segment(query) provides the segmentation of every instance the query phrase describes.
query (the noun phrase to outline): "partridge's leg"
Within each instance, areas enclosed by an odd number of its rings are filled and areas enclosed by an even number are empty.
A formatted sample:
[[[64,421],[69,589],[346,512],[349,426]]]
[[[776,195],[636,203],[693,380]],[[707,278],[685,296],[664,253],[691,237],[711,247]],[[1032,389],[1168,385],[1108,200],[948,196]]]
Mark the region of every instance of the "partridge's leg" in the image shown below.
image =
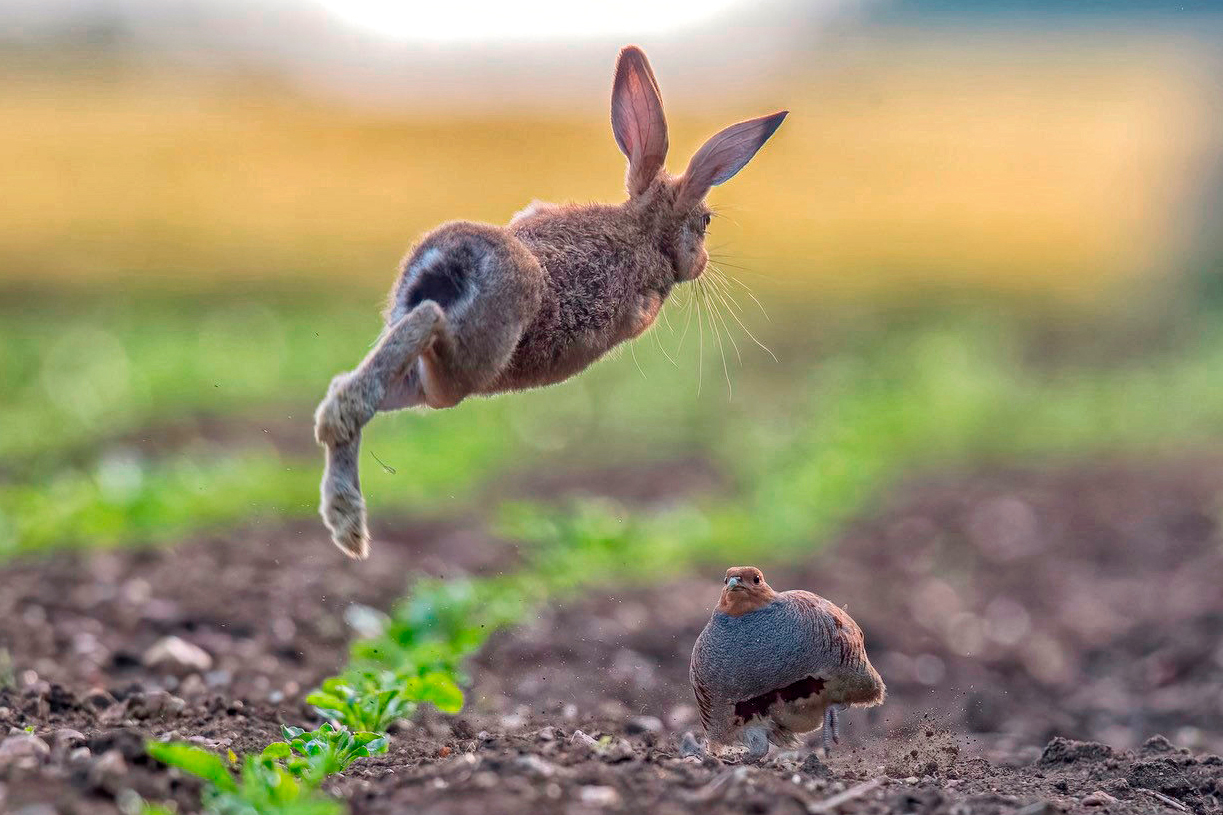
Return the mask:
[[[823,744],[826,755],[831,755],[832,745],[840,742],[839,731],[838,705],[831,705],[825,710],[823,730]]]
[[[742,737],[745,744],[748,748],[748,760],[754,762],[762,760],[767,754],[769,750],[769,743],[766,728],[757,726],[744,728]]]

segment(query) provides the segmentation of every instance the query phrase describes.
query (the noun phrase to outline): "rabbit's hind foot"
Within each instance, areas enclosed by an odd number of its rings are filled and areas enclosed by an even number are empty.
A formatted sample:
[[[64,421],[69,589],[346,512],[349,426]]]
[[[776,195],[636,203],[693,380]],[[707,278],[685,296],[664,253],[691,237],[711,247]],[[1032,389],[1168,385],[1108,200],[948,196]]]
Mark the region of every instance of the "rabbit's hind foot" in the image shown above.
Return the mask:
[[[365,506],[360,489],[357,462],[360,443],[359,434],[354,441],[328,447],[325,473],[321,487],[320,513],[334,543],[348,556],[360,560],[368,557],[370,539],[367,527]]]

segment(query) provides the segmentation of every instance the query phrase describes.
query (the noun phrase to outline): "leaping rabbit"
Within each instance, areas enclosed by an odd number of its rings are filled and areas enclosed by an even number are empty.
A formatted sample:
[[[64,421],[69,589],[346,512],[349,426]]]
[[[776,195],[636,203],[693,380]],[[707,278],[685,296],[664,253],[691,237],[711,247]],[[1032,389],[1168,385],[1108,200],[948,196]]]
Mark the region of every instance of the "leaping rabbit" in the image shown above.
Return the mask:
[[[626,202],[619,204],[532,204],[503,227],[463,221],[450,222],[425,235],[405,259],[384,317],[386,325],[376,345],[355,370],[335,376],[315,416],[315,439],[327,448],[319,511],[336,544],[351,558],[368,557],[369,537],[358,475],[360,432],[376,413],[423,405],[436,409],[452,407],[471,394],[490,394],[558,383],[580,372],[614,346],[649,329],[674,285],[699,278],[709,259],[703,242],[711,214],[704,201],[708,192],[740,171],[781,124],[786,111],[735,124],[712,136],[693,157],[683,175],[671,176],[663,167],[668,148],[668,135],[658,85],[643,51],[630,45],[619,54],[612,94],[611,122],[615,140],[628,160]]]

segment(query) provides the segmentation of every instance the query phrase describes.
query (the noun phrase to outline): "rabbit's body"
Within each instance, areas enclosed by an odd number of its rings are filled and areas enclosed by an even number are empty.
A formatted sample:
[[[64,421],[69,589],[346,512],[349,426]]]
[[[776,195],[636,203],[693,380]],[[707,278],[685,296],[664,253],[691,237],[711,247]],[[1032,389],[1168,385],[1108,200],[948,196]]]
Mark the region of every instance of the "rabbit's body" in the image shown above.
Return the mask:
[[[674,282],[674,269],[660,248],[661,234],[643,215],[643,209],[628,203],[621,205],[550,206],[512,222],[507,231],[521,241],[537,259],[546,276],[541,308],[526,330],[511,363],[497,383],[499,391],[557,383],[577,373],[619,343],[637,337],[651,325]]]
[[[387,330],[427,299],[438,304],[456,338],[486,339],[491,323],[514,325],[517,330],[504,332],[502,344],[475,355],[496,358],[511,346],[508,360],[479,368],[497,372],[485,381],[472,382],[471,393],[485,395],[558,383],[583,370],[617,344],[648,330],[673,285],[672,265],[661,249],[661,233],[627,205],[534,205],[534,210],[502,228],[468,222],[451,222],[426,235],[406,258],[386,316]],[[423,382],[428,375],[422,358],[391,386],[379,410],[391,410],[428,404]],[[479,325],[481,330],[470,332],[463,330],[468,322]]]
[[[710,215],[703,199],[710,188],[736,174],[780,124],[786,112],[734,125],[713,137],[693,158],[683,176],[671,177],[662,167],[667,150],[667,133],[656,82],[642,52],[630,46],[620,54],[613,91],[612,123],[617,142],[629,160],[627,179],[629,199],[622,204],[562,205],[534,202],[503,227],[460,221],[445,224],[422,238],[404,261],[385,314],[386,326],[377,345],[356,370],[336,377],[316,414],[316,437],[328,450],[320,510],[337,546],[356,558],[368,554],[368,536],[357,472],[360,430],[378,411],[417,406],[452,407],[471,394],[490,394],[558,383],[583,370],[617,344],[640,335],[651,326],[674,285],[699,277],[709,259],[702,243]]]

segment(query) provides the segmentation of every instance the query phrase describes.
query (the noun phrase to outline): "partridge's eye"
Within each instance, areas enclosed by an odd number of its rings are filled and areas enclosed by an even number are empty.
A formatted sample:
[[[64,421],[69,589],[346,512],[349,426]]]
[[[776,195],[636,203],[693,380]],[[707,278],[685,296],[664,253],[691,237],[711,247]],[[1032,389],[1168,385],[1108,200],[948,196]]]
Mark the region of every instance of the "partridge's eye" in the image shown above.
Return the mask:
[[[706,212],[703,216],[703,227],[707,229],[711,221],[711,214]]]

